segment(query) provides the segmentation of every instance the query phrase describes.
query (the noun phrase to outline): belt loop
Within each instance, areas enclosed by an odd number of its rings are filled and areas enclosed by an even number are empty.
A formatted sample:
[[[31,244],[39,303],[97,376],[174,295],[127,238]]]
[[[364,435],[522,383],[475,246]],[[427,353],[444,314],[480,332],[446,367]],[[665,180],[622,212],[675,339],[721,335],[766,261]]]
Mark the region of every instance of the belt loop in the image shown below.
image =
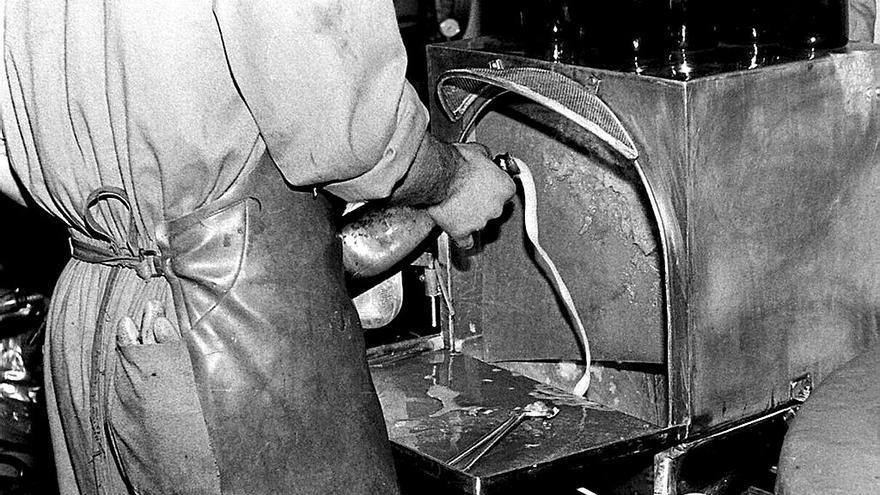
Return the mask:
[[[115,254],[120,254],[121,249],[110,234],[102,229],[95,220],[91,213],[91,208],[96,205],[99,201],[111,198],[116,199],[122,203],[129,212],[130,217],[134,218],[128,197],[124,190],[120,188],[111,186],[103,186],[96,189],[87,197],[85,207],[82,214],[87,230],[94,235],[109,243]],[[128,246],[130,254],[134,254],[130,246]]]

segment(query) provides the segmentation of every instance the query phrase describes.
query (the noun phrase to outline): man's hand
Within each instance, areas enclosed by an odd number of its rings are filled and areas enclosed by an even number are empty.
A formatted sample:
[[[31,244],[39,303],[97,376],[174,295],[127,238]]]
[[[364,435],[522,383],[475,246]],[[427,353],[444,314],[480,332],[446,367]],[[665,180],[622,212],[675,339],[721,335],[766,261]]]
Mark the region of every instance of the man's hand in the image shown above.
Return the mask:
[[[426,210],[440,228],[447,232],[458,246],[466,249],[473,246],[472,234],[483,229],[489,221],[498,217],[502,214],[505,203],[515,194],[516,188],[511,178],[492,161],[488,151],[484,146],[474,143],[453,144],[452,146],[459,160],[445,198],[437,204],[430,206]]]
[[[507,173],[493,162],[486,147],[476,143],[444,143],[426,132],[419,147],[418,152],[407,174],[395,190],[390,199],[390,204],[400,204],[424,209],[437,225],[446,232],[461,248],[470,248],[473,243],[472,234],[483,229],[487,222],[500,216],[506,203],[516,192],[515,185]]]

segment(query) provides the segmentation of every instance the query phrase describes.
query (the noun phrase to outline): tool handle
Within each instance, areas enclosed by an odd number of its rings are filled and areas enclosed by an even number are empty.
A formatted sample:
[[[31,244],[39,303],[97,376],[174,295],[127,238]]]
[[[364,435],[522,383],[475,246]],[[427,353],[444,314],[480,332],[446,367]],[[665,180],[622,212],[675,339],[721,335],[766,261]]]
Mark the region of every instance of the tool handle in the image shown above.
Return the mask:
[[[500,425],[485,435],[472,445],[455,457],[448,460],[446,464],[453,465],[461,461],[480,447],[491,440],[501,431],[505,429],[518,418],[516,416],[511,416]]]
[[[526,416],[523,412],[513,417],[513,421],[494,435],[486,446],[477,454],[473,457],[471,461],[462,468],[463,471],[467,471],[492,449],[496,445],[511,431],[523,421]]]

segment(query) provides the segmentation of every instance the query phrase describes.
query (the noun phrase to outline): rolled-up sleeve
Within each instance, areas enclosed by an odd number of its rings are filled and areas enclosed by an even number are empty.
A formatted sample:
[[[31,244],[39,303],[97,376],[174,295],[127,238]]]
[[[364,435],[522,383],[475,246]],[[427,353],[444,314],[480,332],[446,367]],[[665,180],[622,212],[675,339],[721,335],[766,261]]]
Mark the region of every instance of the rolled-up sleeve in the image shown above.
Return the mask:
[[[415,155],[428,123],[427,111],[405,78],[406,55],[398,30],[393,4],[390,0],[215,0],[214,10],[233,77],[256,122],[271,155],[288,181],[299,186],[324,185],[327,190],[351,202],[388,196],[400,178],[405,175]]]

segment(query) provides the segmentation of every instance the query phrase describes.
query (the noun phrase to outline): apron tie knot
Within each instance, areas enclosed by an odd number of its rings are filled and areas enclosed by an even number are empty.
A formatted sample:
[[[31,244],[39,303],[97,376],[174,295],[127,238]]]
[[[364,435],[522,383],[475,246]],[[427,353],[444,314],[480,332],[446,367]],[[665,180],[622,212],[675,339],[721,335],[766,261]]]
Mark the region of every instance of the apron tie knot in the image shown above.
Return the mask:
[[[73,228],[69,229],[71,254],[76,259],[87,262],[123,267],[133,269],[143,280],[164,275],[165,259],[157,249],[138,247],[139,232],[127,194],[120,187],[104,186],[93,191],[87,199],[83,213],[86,229],[92,235],[86,235]],[[129,210],[129,221],[128,238],[123,246],[113,237],[98,225],[91,213],[91,208],[101,200],[117,199]]]

